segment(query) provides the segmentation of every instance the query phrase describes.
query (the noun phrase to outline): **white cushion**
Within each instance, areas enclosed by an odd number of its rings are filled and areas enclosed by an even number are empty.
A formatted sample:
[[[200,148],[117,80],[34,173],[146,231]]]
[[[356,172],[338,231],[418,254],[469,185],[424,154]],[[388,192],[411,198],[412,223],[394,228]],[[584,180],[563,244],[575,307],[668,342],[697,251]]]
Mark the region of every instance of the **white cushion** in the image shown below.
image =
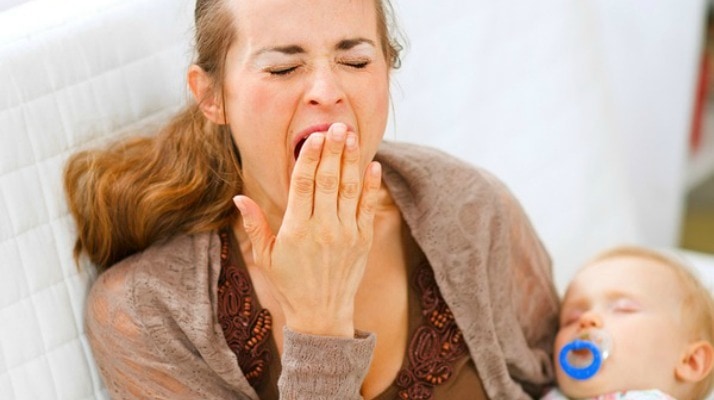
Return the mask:
[[[91,266],[76,267],[72,259],[74,233],[62,192],[61,175],[67,156],[79,148],[114,139],[124,131],[164,118],[187,100],[184,73],[190,61],[192,0],[121,1],[117,0],[30,1],[0,13],[0,74],[3,78],[0,103],[0,277],[0,399],[87,399],[106,398],[83,333],[82,317],[85,297],[93,276]]]

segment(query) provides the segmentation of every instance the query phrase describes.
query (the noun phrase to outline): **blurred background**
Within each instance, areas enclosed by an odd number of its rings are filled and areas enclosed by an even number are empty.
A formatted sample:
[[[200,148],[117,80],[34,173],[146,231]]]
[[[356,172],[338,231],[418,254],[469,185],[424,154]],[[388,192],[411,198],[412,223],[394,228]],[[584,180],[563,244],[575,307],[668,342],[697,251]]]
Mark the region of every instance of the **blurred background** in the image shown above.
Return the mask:
[[[708,5],[698,85],[697,90],[690,151],[689,172],[690,180],[688,186],[686,209],[682,225],[681,245],[685,248],[714,254],[714,77],[714,2],[710,1]]]

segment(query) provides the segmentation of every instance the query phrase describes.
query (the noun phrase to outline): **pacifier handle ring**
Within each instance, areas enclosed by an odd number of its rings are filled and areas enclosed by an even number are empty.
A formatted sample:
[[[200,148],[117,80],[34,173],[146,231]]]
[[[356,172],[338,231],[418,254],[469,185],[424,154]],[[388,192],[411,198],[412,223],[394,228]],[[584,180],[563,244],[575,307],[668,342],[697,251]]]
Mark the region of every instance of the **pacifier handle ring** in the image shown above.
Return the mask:
[[[602,358],[600,350],[593,342],[585,340],[576,339],[564,346],[559,355],[559,361],[564,372],[571,377],[577,380],[585,380],[590,378],[596,374],[600,367],[602,362]],[[593,359],[589,365],[580,368],[572,365],[568,362],[567,355],[572,351],[583,350],[584,348],[592,353]]]

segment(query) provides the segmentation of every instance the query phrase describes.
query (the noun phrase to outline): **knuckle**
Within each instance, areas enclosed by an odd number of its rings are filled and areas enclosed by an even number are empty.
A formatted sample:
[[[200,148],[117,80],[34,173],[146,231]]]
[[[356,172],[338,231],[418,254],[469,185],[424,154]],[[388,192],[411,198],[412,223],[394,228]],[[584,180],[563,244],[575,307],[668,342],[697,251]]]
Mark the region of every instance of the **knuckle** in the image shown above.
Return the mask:
[[[318,177],[316,183],[318,189],[324,192],[333,192],[337,191],[338,186],[339,182],[336,176],[332,175],[322,175]]]
[[[381,186],[381,184],[379,180],[370,180],[370,181],[368,184],[368,190],[372,192],[375,192],[379,190]]]
[[[363,203],[361,207],[361,211],[364,215],[369,216],[373,215],[375,211],[375,206],[372,202],[368,201],[367,201]]]
[[[340,192],[342,196],[348,199],[353,199],[358,197],[360,191],[359,187],[359,183],[355,182],[348,182],[344,183],[343,182]]]
[[[294,189],[297,193],[304,194],[312,194],[314,189],[314,181],[311,177],[303,176],[299,176],[293,179],[293,185]]]

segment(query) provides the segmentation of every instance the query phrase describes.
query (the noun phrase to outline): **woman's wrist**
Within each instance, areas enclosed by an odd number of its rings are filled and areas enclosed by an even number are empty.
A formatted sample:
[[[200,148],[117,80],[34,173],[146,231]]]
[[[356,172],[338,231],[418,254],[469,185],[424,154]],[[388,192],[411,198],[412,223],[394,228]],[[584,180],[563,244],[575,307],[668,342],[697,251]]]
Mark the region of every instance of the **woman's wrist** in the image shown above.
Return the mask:
[[[342,337],[354,337],[355,328],[354,323],[352,318],[311,317],[290,317],[286,316],[286,327],[294,332],[319,336]]]

